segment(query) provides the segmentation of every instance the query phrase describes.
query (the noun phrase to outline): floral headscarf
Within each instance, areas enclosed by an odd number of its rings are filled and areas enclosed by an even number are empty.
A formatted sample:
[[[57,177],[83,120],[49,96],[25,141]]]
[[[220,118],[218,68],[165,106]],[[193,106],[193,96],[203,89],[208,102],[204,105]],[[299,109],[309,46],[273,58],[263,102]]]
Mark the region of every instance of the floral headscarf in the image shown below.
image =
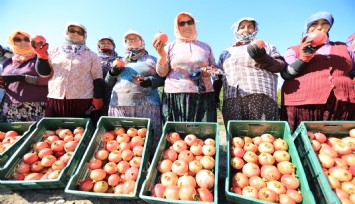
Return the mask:
[[[68,56],[75,56],[80,54],[80,53],[90,49],[84,44],[86,44],[87,32],[86,27],[81,24],[77,22],[69,22],[65,27],[65,41],[61,46],[64,53]],[[73,42],[70,38],[68,34],[68,30],[70,26],[76,26],[81,28],[84,32],[84,39],[80,42]]]
[[[111,37],[107,36],[105,36],[98,39],[98,55],[101,60],[106,60],[104,61],[108,60],[111,61],[117,58],[118,56],[117,52],[115,50],[115,45],[114,41]],[[103,39],[110,40],[113,46],[113,50],[109,53],[104,52],[100,49],[99,44],[101,40],[105,40]]]
[[[195,19],[190,13],[185,12],[181,12],[175,17],[174,24],[174,33],[177,39],[184,41],[194,41],[198,40],[196,39],[198,32],[197,34],[196,25],[197,21]],[[182,37],[179,30],[179,26],[178,23],[179,21],[184,15],[190,17],[193,21],[194,19],[195,25],[194,23],[195,29],[195,34],[193,35],[189,38]]]
[[[125,60],[126,63],[130,63],[130,62],[138,60],[141,57],[149,53],[145,50],[145,44],[144,40],[140,34],[136,31],[132,30],[130,30],[126,32],[123,37],[123,42],[126,53],[127,54]],[[126,43],[126,39],[128,35],[135,35],[139,37],[141,41],[142,42],[140,46],[130,46]]]
[[[252,42],[250,41],[254,40],[256,35],[257,35],[258,31],[258,24],[254,18],[249,17],[245,17],[240,19],[232,25],[233,33],[234,33],[234,37],[232,45],[242,44],[246,44]],[[240,24],[243,21],[250,21],[254,22],[255,28],[253,33],[246,35],[242,35],[238,34],[238,32]]]
[[[36,55],[32,46],[30,46],[26,49],[21,48],[15,45],[14,40],[13,40],[18,34],[22,34],[23,35],[26,37],[30,38],[30,35],[24,31],[16,30],[10,34],[8,38],[8,42],[12,49],[14,54],[12,57],[13,63],[17,65],[29,60],[30,59],[36,56]]]

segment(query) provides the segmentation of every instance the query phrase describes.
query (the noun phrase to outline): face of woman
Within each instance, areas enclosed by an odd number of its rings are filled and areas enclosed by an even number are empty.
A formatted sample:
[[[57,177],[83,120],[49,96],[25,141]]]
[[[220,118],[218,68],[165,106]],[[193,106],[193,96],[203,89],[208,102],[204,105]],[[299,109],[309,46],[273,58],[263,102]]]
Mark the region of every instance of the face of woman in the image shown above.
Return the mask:
[[[193,19],[192,19],[188,16],[184,16],[179,20],[178,25],[179,31],[182,37],[189,38],[196,34],[195,26],[195,23]]]
[[[310,27],[308,29],[308,33],[311,33],[316,30],[319,31],[321,31],[325,33],[329,33],[328,32],[330,28],[330,25],[328,21],[324,19],[319,19],[321,20],[314,21]]]
[[[68,29],[67,33],[68,33],[69,38],[75,42],[79,42],[83,41],[84,37],[84,32],[81,27],[75,26],[70,26]]]
[[[238,29],[238,34],[243,35],[251,34],[252,33],[255,31],[255,27],[253,22],[251,21],[242,21],[239,26]]]
[[[18,47],[22,49],[28,49],[30,46],[30,39],[27,37],[21,34],[17,34],[13,39],[15,45]]]
[[[129,46],[136,47],[140,47],[142,45],[142,41],[141,41],[140,37],[134,34],[129,34],[125,39],[126,44]]]
[[[106,39],[104,39],[100,41],[99,44],[99,48],[102,49],[106,49],[113,50],[113,45],[111,41]]]

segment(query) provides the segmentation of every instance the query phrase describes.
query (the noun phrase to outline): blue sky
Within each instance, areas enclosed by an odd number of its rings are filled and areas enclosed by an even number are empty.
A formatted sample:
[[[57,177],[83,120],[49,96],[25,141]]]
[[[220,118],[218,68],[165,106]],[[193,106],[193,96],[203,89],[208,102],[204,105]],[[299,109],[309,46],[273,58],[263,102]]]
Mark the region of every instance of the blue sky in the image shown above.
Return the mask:
[[[25,31],[32,35],[39,34],[46,37],[50,48],[61,44],[64,39],[64,27],[68,21],[77,21],[86,26],[88,33],[87,44],[93,51],[97,52],[97,40],[100,36],[109,35],[116,41],[116,50],[120,56],[125,54],[122,44],[122,35],[131,28],[141,33],[145,41],[147,51],[152,55],[157,56],[151,44],[155,34],[160,31],[165,32],[171,41],[175,39],[173,32],[173,22],[176,15],[180,12],[185,11],[191,13],[199,22],[197,26],[199,40],[209,43],[217,60],[222,50],[231,44],[233,37],[231,25],[242,17],[253,17],[259,22],[259,33],[256,37],[275,45],[283,56],[288,46],[299,43],[305,20],[312,14],[319,11],[327,11],[332,13],[335,19],[335,23],[330,31],[330,40],[335,41],[345,41],[349,35],[355,31],[355,0],[272,0],[268,1],[262,0],[247,1],[235,0],[177,0],[173,1],[165,0],[97,0],[60,0],[56,1],[46,0],[0,0],[0,19],[1,25],[0,44],[7,46],[7,38],[10,33],[18,29]]]

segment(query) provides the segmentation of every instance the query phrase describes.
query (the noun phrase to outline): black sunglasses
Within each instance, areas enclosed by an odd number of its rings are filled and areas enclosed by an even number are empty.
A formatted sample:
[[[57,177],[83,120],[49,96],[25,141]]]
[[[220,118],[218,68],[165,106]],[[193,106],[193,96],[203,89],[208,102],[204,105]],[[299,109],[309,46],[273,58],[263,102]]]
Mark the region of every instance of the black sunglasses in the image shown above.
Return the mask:
[[[178,25],[182,27],[183,26],[186,24],[191,25],[195,24],[194,23],[194,20],[189,20],[187,21],[182,21],[178,22]]]
[[[17,37],[16,37],[12,40],[15,42],[22,42],[22,41],[26,42],[30,42],[30,39],[28,37],[22,38],[24,39]]]
[[[76,33],[81,36],[84,36],[84,33],[83,32],[72,29],[68,29],[68,32],[71,33]]]

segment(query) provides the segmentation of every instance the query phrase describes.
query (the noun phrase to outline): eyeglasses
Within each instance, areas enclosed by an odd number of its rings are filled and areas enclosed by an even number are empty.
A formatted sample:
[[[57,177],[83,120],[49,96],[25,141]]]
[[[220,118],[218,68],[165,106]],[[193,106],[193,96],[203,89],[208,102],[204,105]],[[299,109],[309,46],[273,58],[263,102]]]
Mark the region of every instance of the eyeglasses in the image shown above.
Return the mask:
[[[23,38],[23,39],[18,37],[14,37],[16,38],[13,38],[13,41],[18,43],[23,41],[26,42],[30,42],[30,39],[27,37]]]
[[[68,29],[68,32],[71,33],[76,33],[81,36],[84,36],[84,33],[80,31],[73,29]]]
[[[183,26],[186,24],[191,25],[195,24],[194,23],[194,21],[193,20],[190,20],[186,21],[182,21],[178,22],[178,25],[182,27]]]
[[[137,38],[132,38],[130,39],[128,38],[124,41],[129,42],[133,42],[134,43],[139,41],[140,40],[137,36]]]

